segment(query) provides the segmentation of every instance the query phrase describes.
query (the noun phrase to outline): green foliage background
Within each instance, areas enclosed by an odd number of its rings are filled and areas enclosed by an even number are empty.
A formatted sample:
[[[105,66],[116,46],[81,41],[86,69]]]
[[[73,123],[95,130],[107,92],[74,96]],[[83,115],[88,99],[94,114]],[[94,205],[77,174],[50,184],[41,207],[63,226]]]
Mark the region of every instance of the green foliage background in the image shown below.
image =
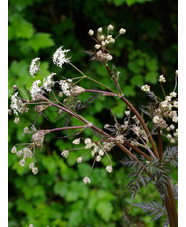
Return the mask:
[[[72,62],[90,76],[109,86],[111,82],[106,71],[99,62],[89,62],[87,56],[81,51],[93,48],[93,43],[88,34],[89,29],[96,29],[101,26],[106,27],[111,23],[115,28],[115,35],[122,26],[128,32],[118,39],[111,49],[111,53],[114,57],[114,63],[120,72],[120,82],[126,97],[128,97],[135,106],[143,105],[147,102],[145,97],[138,86],[147,83],[151,84],[156,93],[161,94],[160,89],[157,85],[157,76],[164,74],[168,83],[166,88],[169,92],[174,87],[174,73],[177,68],[177,1],[167,0],[70,0],[63,1],[51,0],[9,0],[9,97],[13,92],[11,88],[15,84],[30,89],[33,79],[28,72],[29,64],[34,57],[41,57],[41,69],[46,76],[51,72],[56,72],[58,76],[73,77],[79,76],[68,64],[61,69],[51,64],[52,54],[61,45],[71,50]],[[96,167],[91,174],[92,185],[83,185],[82,180],[92,165],[87,157],[87,163],[75,164],[78,154],[74,152],[69,159],[65,160],[60,156],[61,151],[72,147],[71,140],[60,139],[61,134],[52,134],[46,136],[45,146],[39,154],[39,173],[34,177],[28,168],[28,164],[24,168],[19,166],[18,158],[9,152],[9,226],[14,227],[27,227],[31,223],[36,227],[43,227],[48,225],[52,227],[100,226],[104,227],[127,226],[123,219],[123,208],[125,203],[134,222],[140,225],[151,227],[160,226],[160,222],[150,222],[150,218],[137,207],[132,207],[130,203],[154,200],[160,200],[159,196],[152,186],[137,194],[135,201],[130,200],[126,187],[128,170],[122,167],[119,162],[123,155],[117,152],[112,154],[114,165],[114,172],[110,175],[105,171],[105,167],[108,163],[105,159],[101,165]],[[103,98],[84,112],[84,116],[101,128],[106,123],[113,123],[110,109],[112,109],[118,118],[122,119],[125,108],[124,104],[119,106],[119,101],[112,98]],[[23,134],[23,128],[30,125],[27,116],[22,116],[19,124],[15,126],[12,115],[9,119],[9,151],[13,145],[30,140],[29,136]],[[46,111],[49,122],[41,117],[38,120],[40,128],[53,128],[61,126],[61,122],[53,120],[56,116],[56,111]],[[98,86],[89,82],[83,83],[85,87],[95,88]],[[87,131],[85,137],[91,136],[91,132]],[[177,171],[172,176],[177,178]]]

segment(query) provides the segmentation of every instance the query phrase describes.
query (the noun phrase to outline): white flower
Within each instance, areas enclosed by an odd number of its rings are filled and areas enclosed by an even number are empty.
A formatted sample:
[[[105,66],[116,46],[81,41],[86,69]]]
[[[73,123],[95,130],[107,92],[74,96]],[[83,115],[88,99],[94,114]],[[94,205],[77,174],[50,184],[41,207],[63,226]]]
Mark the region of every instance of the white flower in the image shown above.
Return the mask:
[[[62,66],[64,63],[68,63],[70,62],[70,58],[68,58],[66,57],[66,53],[70,51],[70,49],[64,50],[62,50],[63,46],[59,47],[53,55],[53,63],[57,65],[57,66],[62,68]]]
[[[71,81],[64,80],[60,80],[59,83],[59,85],[61,85],[62,92],[67,96],[71,96],[70,89],[70,83]]]
[[[78,157],[77,162],[77,163],[81,163],[83,160],[83,158],[82,157]]]
[[[17,148],[14,146],[13,148],[12,146],[11,153],[16,153],[17,152]]]
[[[153,119],[153,123],[157,124],[159,121],[159,117],[157,116],[156,115]]]
[[[33,224],[30,224],[29,227],[34,227]]]
[[[111,170],[113,170],[111,165],[110,165],[106,167],[106,171],[110,173],[113,171]]]
[[[110,61],[114,58],[110,55],[107,56],[107,61]]]
[[[76,145],[79,145],[80,143],[80,138],[76,139],[75,139],[72,143]]]
[[[22,150],[19,150],[17,153],[18,158],[19,157],[22,156],[23,153]]]
[[[94,35],[94,32],[91,28],[88,33],[91,37],[92,36]]]
[[[106,45],[105,41],[102,41],[101,44],[103,47]]]
[[[171,138],[170,143],[175,143],[175,141],[176,140],[172,139]]]
[[[96,44],[95,47],[97,50],[100,49],[101,45],[100,44]]]
[[[17,117],[14,119],[14,123],[17,124],[18,124],[20,120],[21,119]]]
[[[177,123],[178,121],[178,117],[176,116],[175,115],[172,119],[173,122]]]
[[[33,82],[32,85],[30,92],[31,96],[33,100],[37,100],[38,97],[42,94],[43,94],[44,91],[38,86],[41,82],[40,80],[37,80]]]
[[[111,38],[109,41],[109,43],[115,43],[115,39]]]
[[[150,90],[150,86],[148,85],[143,85],[141,88],[141,90],[145,92],[149,92]]]
[[[26,127],[23,129],[24,133],[26,133],[30,130],[28,129],[30,128]]]
[[[51,92],[51,88],[54,86],[55,82],[51,80],[53,79],[52,78],[55,74],[56,76],[56,73],[52,73],[46,78],[44,78],[43,83],[44,89],[49,92]]]
[[[166,82],[165,77],[162,75],[160,75],[158,81],[164,83]]]
[[[177,108],[178,108],[178,101],[174,101],[173,104],[174,107]]]
[[[91,139],[90,138],[86,138],[84,142],[86,144],[88,144],[92,143]]]
[[[130,115],[130,111],[125,111],[125,115],[128,116]]]
[[[176,97],[177,95],[177,93],[175,92],[171,92],[169,95],[172,97]]]
[[[178,76],[178,70],[176,70],[175,73],[176,76]]]
[[[163,100],[160,104],[162,108],[166,108],[168,105],[168,101],[166,99],[164,102]]]
[[[166,95],[165,100],[170,101],[171,101],[172,96],[167,96]]]
[[[23,166],[25,165],[25,160],[23,159],[21,159],[19,163],[22,167]]]
[[[40,62],[37,64],[36,64],[39,59],[40,61],[40,58],[36,57],[38,58],[33,59],[30,66],[29,71],[30,75],[34,77],[34,76],[37,72],[39,69]]]
[[[120,34],[125,34],[126,33],[126,29],[122,28],[119,30],[119,34],[122,35]]]
[[[98,163],[101,159],[101,156],[99,154],[96,158],[96,160]]]
[[[170,138],[171,140],[172,136],[171,134],[167,134],[167,136],[166,136],[169,140]]]
[[[29,168],[31,169],[35,168],[34,162],[33,162],[29,164]]]
[[[104,151],[101,149],[99,149],[99,152],[98,152],[100,156],[103,156],[104,155]]]
[[[170,127],[170,129],[174,130],[175,128],[176,127],[172,124],[168,127]]]
[[[61,154],[63,157],[67,158],[69,154],[69,151],[68,150],[64,150]]]
[[[83,181],[85,184],[90,183],[91,183],[90,178],[86,176],[83,180]]]
[[[96,30],[100,33],[102,33],[102,27],[101,27]]]
[[[39,168],[36,167],[32,168],[32,171],[35,176],[38,172],[38,169]]]
[[[22,102],[21,98],[18,97],[18,92],[14,93],[16,94],[11,95],[11,103],[10,108],[13,110],[14,114],[18,115],[18,112],[21,112],[21,107],[23,106],[23,102]]]
[[[102,34],[100,37],[101,40],[104,40],[105,38],[104,34],[103,36]]]
[[[84,142],[86,144],[85,149],[87,149],[91,148],[94,144],[94,142],[93,144],[90,138],[86,138]]]
[[[111,24],[110,25],[109,24],[107,28],[109,32],[110,29],[111,30],[115,29],[114,28]]]

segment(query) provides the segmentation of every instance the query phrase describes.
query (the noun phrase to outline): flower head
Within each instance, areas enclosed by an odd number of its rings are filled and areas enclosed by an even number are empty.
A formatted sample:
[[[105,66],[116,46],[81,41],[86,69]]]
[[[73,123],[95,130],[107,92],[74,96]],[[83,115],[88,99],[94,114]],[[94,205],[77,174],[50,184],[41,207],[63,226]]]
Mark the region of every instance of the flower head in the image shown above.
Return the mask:
[[[64,63],[68,63],[70,62],[70,58],[68,58],[66,57],[66,53],[70,51],[70,49],[64,50],[62,50],[63,46],[62,46],[60,47],[56,50],[56,51],[53,56],[53,63],[57,65],[58,67],[62,68],[62,66]]]
[[[90,183],[91,183],[90,178],[86,176],[83,180],[83,181],[85,184]]]
[[[40,88],[42,87],[37,86],[42,82],[39,80],[37,80],[33,82],[30,92],[31,96],[34,101],[38,99],[39,99],[40,95],[41,95],[45,92]]]
[[[112,166],[110,165],[106,167],[106,171],[110,173],[112,172]]]
[[[40,61],[40,58],[36,57],[38,58],[33,59],[30,66],[29,71],[30,75],[34,77],[34,76],[37,72],[39,69],[40,62],[37,64],[36,64],[39,59]]]
[[[91,28],[88,33],[91,37],[92,36],[94,35],[94,32]]]
[[[32,172],[35,176],[38,172],[38,168],[36,167],[35,167],[33,169],[32,167]]]
[[[67,158],[69,154],[69,151],[68,150],[64,150],[61,154],[63,157]]]
[[[14,114],[18,115],[18,112],[22,112],[24,104],[23,103],[20,97],[18,97],[18,92],[17,92],[12,95],[11,96],[11,101],[10,108],[13,110]]]
[[[43,83],[44,89],[49,92],[51,92],[51,88],[54,86],[55,82],[51,80],[53,79],[52,78],[55,74],[56,76],[56,73],[52,73],[46,78],[44,78]]]
[[[141,88],[141,90],[145,92],[149,92],[150,90],[150,86],[148,85],[143,85]]]
[[[160,75],[159,78],[159,82],[165,83],[166,81],[164,76],[162,75]]]
[[[120,34],[125,34],[126,33],[126,29],[122,28],[119,30],[119,34],[122,35]]]

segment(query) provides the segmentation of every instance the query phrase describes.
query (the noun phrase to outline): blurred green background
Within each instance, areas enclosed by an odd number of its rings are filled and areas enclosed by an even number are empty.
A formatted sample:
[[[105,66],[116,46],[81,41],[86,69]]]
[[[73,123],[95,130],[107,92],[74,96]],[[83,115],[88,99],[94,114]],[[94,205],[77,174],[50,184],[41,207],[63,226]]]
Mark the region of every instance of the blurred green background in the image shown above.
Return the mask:
[[[13,94],[12,85],[16,84],[22,88],[30,89],[33,79],[28,72],[31,60],[36,57],[41,57],[41,70],[46,76],[51,72],[56,72],[58,80],[63,76],[69,79],[80,75],[67,64],[61,69],[52,64],[52,55],[59,46],[71,49],[71,61],[88,75],[109,86],[113,86],[108,74],[102,65],[98,62],[89,61],[83,50],[89,50],[95,45],[88,35],[89,28],[96,30],[100,27],[106,27],[111,23],[115,28],[113,34],[117,35],[118,30],[122,27],[126,29],[127,33],[117,39],[115,44],[111,46],[110,51],[114,58],[113,63],[120,72],[120,82],[126,97],[136,106],[147,104],[147,99],[144,93],[140,91],[138,85],[149,83],[157,94],[162,95],[157,84],[158,75],[164,74],[168,83],[166,87],[168,92],[174,88],[174,73],[177,68],[177,1],[171,0],[67,0],[60,1],[54,0],[9,0],[9,96]],[[78,152],[73,152],[69,158],[64,160],[59,154],[64,150],[73,147],[71,141],[73,137],[69,139],[62,139],[63,133],[50,134],[46,136],[43,150],[38,153],[39,163],[39,172],[35,177],[28,168],[28,164],[24,167],[19,167],[19,158],[10,153],[10,149],[16,144],[30,141],[32,136],[23,134],[23,128],[31,125],[27,115],[23,115],[18,125],[13,124],[14,116],[9,117],[9,227],[27,227],[31,223],[36,227],[44,227],[48,225],[52,227],[74,227],[78,226],[95,227],[100,226],[104,227],[127,226],[123,219],[123,209],[125,204],[133,222],[140,226],[156,227],[161,225],[162,221],[150,222],[150,218],[137,207],[132,207],[131,204],[153,200],[160,201],[159,196],[152,184],[137,195],[135,201],[132,201],[126,187],[129,170],[121,166],[120,161],[123,155],[117,152],[111,154],[114,167],[113,173],[109,174],[105,171],[105,167],[108,163],[106,159],[100,164],[96,166],[90,176],[92,183],[84,186],[82,180],[91,167],[91,161],[87,156],[87,162],[77,165],[76,160],[79,155]],[[107,123],[113,123],[111,108],[121,122],[126,107],[119,104],[119,100],[104,97],[82,112],[83,116],[101,128]],[[63,119],[55,120],[58,113],[49,109],[45,111],[49,121],[39,116],[37,126],[42,129],[59,127],[64,125]],[[81,84],[87,88],[98,88],[97,84],[87,81]],[[91,131],[86,131],[83,137],[94,137]],[[177,172],[173,172],[172,176],[177,180]],[[88,95],[87,99],[92,97]]]

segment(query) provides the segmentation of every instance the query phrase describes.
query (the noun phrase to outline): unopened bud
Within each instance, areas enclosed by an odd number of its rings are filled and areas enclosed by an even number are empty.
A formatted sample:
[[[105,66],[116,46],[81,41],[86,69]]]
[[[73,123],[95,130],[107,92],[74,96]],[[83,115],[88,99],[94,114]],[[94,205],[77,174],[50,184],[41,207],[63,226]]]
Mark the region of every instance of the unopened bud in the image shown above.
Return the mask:
[[[85,89],[84,88],[79,86],[76,86],[71,89],[71,93],[73,96],[77,96],[85,91]]]
[[[17,85],[14,85],[13,84],[12,89],[16,91],[18,89]]]

